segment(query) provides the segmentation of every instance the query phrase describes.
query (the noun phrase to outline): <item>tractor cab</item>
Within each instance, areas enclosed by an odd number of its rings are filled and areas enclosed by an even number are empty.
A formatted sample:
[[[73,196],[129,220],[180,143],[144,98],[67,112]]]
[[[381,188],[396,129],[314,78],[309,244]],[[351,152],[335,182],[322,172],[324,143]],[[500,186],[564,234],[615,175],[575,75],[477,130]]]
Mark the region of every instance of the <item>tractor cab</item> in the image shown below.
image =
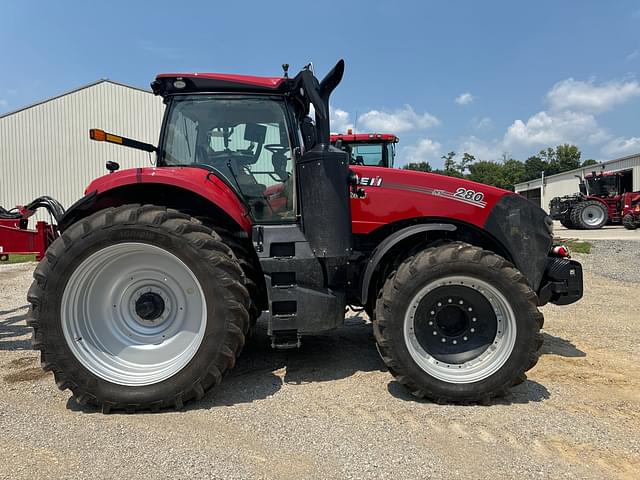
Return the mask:
[[[584,182],[581,182],[580,187],[581,192],[585,195],[589,195],[601,197],[613,197],[620,194],[622,191],[622,174],[615,172],[599,173],[593,172],[585,176]]]
[[[347,134],[331,134],[331,143],[349,154],[349,160],[352,165],[385,167],[392,168],[394,164],[395,154],[395,144],[399,141],[398,137],[392,134],[384,133],[370,133],[354,134],[352,129],[348,129]]]

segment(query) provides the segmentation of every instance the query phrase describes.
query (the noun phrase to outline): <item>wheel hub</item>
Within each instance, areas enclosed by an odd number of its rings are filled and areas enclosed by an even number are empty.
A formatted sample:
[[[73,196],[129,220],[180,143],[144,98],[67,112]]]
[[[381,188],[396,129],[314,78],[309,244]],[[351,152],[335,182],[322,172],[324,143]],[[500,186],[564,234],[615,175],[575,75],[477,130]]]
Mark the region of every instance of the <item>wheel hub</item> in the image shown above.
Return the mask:
[[[141,294],[135,302],[135,312],[143,321],[150,322],[154,322],[160,317],[161,317],[165,310],[165,302],[160,294],[153,292],[147,292],[142,294]]]
[[[450,337],[456,337],[467,330],[470,322],[470,319],[465,310],[457,305],[447,305],[435,315],[435,323],[436,325],[443,335]]]

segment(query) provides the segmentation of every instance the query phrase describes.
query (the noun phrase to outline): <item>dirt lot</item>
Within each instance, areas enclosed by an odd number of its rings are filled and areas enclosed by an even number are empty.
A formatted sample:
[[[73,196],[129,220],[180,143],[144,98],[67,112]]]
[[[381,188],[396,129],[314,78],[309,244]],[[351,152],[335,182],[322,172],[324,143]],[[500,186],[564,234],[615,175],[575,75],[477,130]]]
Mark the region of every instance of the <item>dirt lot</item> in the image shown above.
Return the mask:
[[[583,230],[567,229],[560,224],[557,220],[554,224],[554,233],[558,236],[564,238],[572,238],[589,241],[596,240],[633,240],[640,241],[640,229],[632,230],[628,230],[620,225],[608,225],[600,229],[594,230]]]
[[[57,478],[268,478],[279,479],[322,478],[640,478],[640,305],[637,301],[638,283],[627,283],[600,276],[601,268],[594,262],[595,254],[582,256],[586,270],[586,298],[578,304],[563,308],[545,306],[545,353],[525,383],[515,389],[509,397],[488,406],[445,406],[411,399],[384,369],[375,349],[370,324],[358,316],[350,319],[347,326],[333,334],[306,341],[301,352],[272,352],[267,346],[266,332],[260,331],[220,390],[183,412],[129,415],[105,415],[78,407],[65,392],[58,391],[50,375],[40,371],[36,353],[30,350],[30,333],[24,323],[26,296],[33,264],[0,266],[0,478],[14,479]],[[635,271],[640,270],[640,255],[635,256]]]

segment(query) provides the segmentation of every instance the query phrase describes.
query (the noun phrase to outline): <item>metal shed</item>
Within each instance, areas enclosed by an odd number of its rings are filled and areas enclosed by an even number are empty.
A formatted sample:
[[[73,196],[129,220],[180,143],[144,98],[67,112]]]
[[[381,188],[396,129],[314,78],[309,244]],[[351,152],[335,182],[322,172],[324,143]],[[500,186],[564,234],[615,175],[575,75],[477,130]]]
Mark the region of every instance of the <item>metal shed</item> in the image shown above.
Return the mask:
[[[161,98],[155,96],[149,91],[104,79],[63,94],[0,116],[0,205],[8,209],[18,204],[24,204],[41,195],[49,195],[55,197],[66,207],[82,196],[85,188],[92,179],[106,173],[105,164],[107,160],[115,160],[124,168],[148,165],[154,159],[146,153],[113,145],[89,141],[89,128],[98,128],[149,143],[157,144],[164,107]]]
[[[599,172],[609,172],[618,171],[625,172],[628,185],[634,191],[640,191],[640,153],[616,159],[602,162],[596,165],[584,167],[554,175],[544,177],[521,183],[515,185],[515,191],[520,194],[539,204],[542,208],[548,211],[550,200],[555,197],[574,194],[578,192],[579,178],[594,171]]]

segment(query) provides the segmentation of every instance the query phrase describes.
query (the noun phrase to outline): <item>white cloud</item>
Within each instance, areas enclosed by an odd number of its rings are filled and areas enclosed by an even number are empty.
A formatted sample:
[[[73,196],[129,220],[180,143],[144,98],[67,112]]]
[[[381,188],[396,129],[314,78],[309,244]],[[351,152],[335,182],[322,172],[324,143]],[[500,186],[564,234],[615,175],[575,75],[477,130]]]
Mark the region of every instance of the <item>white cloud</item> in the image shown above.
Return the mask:
[[[551,113],[541,111],[532,116],[525,122],[521,120],[514,121],[505,134],[503,142],[506,147],[543,147],[557,145],[563,143],[579,143],[594,136],[599,137],[606,135],[598,125],[594,116],[590,114],[570,111]]]
[[[440,124],[440,121],[434,116],[428,113],[419,114],[415,112],[411,106],[405,104],[405,107],[391,112],[372,110],[359,116],[357,123],[363,127],[358,129],[362,132],[362,129],[374,132],[380,132],[399,133],[413,130],[430,128]]]
[[[600,113],[609,110],[615,106],[626,102],[640,95],[640,85],[636,80],[620,81],[611,81],[604,83],[596,84],[592,81],[577,81],[572,78],[568,78],[555,84],[547,94],[547,100],[553,110],[575,110],[596,113]]]
[[[435,161],[439,160],[441,153],[441,144],[438,142],[424,137],[412,145],[406,146],[402,149],[402,154],[401,159],[404,164],[412,162],[420,162],[424,161],[433,163]]]
[[[630,53],[625,57],[627,61],[631,61],[637,58],[640,54],[640,50],[636,49]]]
[[[461,105],[465,105],[469,104],[473,102],[475,98],[474,97],[470,92],[465,92],[456,97],[454,101],[458,104]]]
[[[347,111],[337,108],[330,107],[330,126],[332,132],[342,133],[346,133],[349,128],[353,128],[353,124],[350,119],[350,115]]]
[[[480,118],[476,117],[472,120],[473,126],[477,129],[484,129],[493,126],[493,122],[491,118],[489,117],[482,117]]]
[[[619,137],[612,140],[603,146],[601,150],[604,155],[610,157],[619,157],[633,154],[640,153],[640,137],[631,137],[629,138]]]
[[[456,151],[460,156],[465,152],[472,154],[478,160],[496,160],[500,159],[505,151],[505,149],[502,141],[497,140],[487,141],[474,136],[472,136],[462,139]]]
[[[0,98],[0,108],[7,108],[8,106],[8,101]]]

